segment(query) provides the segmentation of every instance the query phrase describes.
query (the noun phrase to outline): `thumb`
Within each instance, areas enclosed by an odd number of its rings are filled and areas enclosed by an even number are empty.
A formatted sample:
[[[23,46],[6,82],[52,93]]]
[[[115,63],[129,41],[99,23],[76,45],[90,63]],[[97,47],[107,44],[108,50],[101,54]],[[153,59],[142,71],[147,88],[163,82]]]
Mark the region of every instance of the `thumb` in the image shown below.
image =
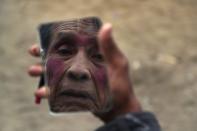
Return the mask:
[[[103,54],[104,58],[105,59],[107,64],[112,68],[116,68],[119,64],[121,59],[124,60],[124,56],[120,50],[117,46],[112,36],[112,25],[109,23],[105,23],[107,24],[104,24],[99,32],[98,37],[99,45],[100,49]]]

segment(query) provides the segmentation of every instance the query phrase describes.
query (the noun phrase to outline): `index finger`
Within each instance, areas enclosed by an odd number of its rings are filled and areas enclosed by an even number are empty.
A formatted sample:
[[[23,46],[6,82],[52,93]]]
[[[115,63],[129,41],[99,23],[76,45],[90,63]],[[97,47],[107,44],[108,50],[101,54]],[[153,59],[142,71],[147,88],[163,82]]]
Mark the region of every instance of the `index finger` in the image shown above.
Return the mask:
[[[122,65],[127,65],[127,61],[126,57],[125,57],[117,46],[112,36],[112,28],[111,24],[107,23],[109,24],[105,24],[101,29],[98,35],[99,45],[101,50],[108,65],[112,68],[116,68],[121,67],[122,69]]]
[[[32,56],[39,57],[40,55],[40,47],[36,44],[35,44],[31,46],[28,51]]]

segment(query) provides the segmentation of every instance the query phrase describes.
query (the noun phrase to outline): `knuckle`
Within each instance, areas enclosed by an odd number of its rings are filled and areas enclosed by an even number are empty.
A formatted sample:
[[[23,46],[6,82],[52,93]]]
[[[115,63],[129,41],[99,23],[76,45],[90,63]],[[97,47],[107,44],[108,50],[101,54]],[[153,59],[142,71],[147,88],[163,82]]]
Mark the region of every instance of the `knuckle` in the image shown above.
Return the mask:
[[[127,74],[129,71],[129,63],[126,57],[120,57],[122,58],[118,60],[116,66],[113,68],[115,72],[119,74],[119,75],[123,74]]]
[[[128,60],[124,55],[120,60],[120,68],[128,70],[129,66],[129,64]]]

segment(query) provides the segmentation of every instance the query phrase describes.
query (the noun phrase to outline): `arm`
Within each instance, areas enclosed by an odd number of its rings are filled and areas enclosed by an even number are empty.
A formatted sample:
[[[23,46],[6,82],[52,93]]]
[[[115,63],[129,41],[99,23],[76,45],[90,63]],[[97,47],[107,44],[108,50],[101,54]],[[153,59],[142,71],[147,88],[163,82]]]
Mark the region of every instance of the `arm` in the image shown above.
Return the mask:
[[[112,123],[124,123],[125,126],[130,126],[131,123],[135,124],[135,119],[141,121],[142,125],[146,124],[147,123],[143,121],[143,116],[147,116],[146,113],[142,112],[142,110],[139,102],[134,92],[130,78],[129,73],[129,66],[127,58],[126,58],[116,45],[112,36],[112,28],[110,24],[105,24],[100,31],[98,36],[99,44],[101,50],[103,54],[107,64],[107,69],[109,78],[108,78],[111,91],[112,91],[114,98],[114,104],[113,109],[108,112],[104,114],[94,114],[98,117],[104,122],[106,123],[106,127],[107,127],[114,124]],[[34,65],[34,67],[30,67],[29,72],[30,76],[40,76],[43,72],[41,65]],[[49,91],[44,87],[37,89],[35,93],[36,98],[47,98],[49,94]],[[33,56],[39,56],[39,49],[37,46],[33,46],[29,51]],[[157,122],[153,115],[148,115],[148,121],[152,121],[157,124]],[[134,119],[130,119],[129,115],[133,117],[130,118],[136,118]],[[149,130],[152,131],[157,131],[155,130]],[[140,114],[141,115],[136,115],[136,114]]]
[[[129,66],[128,61],[116,45],[113,38],[112,37],[111,32],[112,34],[112,28],[110,24],[105,24],[99,33],[99,44],[107,63],[108,76],[113,76],[109,78],[109,82],[111,90],[114,95],[114,105],[113,109],[109,112],[105,114],[98,116],[100,118],[107,124],[100,128],[96,131],[123,131],[121,130],[128,131],[160,131],[160,127],[155,117],[152,113],[142,111],[140,104],[135,94],[133,89],[131,80],[129,76]]]

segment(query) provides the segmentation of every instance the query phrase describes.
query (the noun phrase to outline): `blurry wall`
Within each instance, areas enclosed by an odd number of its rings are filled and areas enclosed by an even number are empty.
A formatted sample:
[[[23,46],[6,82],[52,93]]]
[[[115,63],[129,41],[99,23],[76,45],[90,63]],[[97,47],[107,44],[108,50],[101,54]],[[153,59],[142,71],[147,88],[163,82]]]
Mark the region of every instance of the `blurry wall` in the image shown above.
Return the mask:
[[[197,76],[197,68],[195,68],[197,64],[197,15],[197,0],[41,0],[0,0],[0,81],[1,85],[0,98],[0,131],[51,131],[55,130],[62,131],[68,130],[69,131],[90,131],[95,129],[103,123],[90,114],[71,115],[67,116],[55,117],[49,115],[46,101],[40,106],[34,105],[34,100],[33,93],[39,80],[31,78],[26,74],[27,67],[33,63],[39,62],[41,60],[33,58],[28,55],[27,50],[33,43],[38,43],[37,30],[38,23],[88,16],[98,16],[105,22],[111,22],[113,26],[114,35],[118,45],[125,53],[130,62],[131,72],[135,90],[145,110],[154,112],[157,116],[164,130],[171,131],[195,131],[197,128],[197,100],[197,84],[196,80]]]

